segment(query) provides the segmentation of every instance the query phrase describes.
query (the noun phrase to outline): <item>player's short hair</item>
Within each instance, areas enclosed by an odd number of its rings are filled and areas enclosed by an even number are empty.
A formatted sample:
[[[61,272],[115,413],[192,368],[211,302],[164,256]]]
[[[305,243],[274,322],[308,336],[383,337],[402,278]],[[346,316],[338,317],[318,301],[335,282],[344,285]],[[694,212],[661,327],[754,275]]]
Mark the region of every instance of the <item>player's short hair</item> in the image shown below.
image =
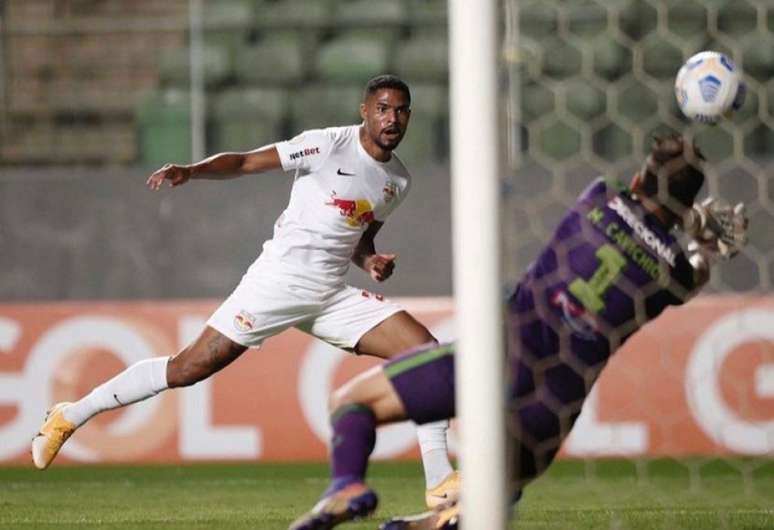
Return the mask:
[[[406,97],[410,105],[411,101],[411,95],[408,85],[403,80],[396,76],[391,74],[384,74],[375,77],[369,80],[366,85],[363,98],[364,102],[370,95],[372,95],[381,89],[393,89],[401,91]]]
[[[653,146],[640,172],[642,185],[641,190],[644,194],[656,200],[672,214],[676,220],[682,218],[686,209],[691,207],[704,182],[704,174],[702,168],[703,155],[696,146],[679,135],[671,135],[666,137],[655,137]]]

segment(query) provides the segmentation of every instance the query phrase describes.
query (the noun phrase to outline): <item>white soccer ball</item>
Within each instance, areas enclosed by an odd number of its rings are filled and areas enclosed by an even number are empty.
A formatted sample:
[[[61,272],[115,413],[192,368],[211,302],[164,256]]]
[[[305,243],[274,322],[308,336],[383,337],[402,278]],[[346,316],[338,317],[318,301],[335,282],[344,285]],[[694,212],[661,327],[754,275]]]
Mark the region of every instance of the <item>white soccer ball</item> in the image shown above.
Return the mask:
[[[701,123],[714,124],[722,117],[728,115],[742,106],[745,98],[746,89],[739,70],[731,60],[724,54],[712,51],[702,51],[689,58],[680,69],[675,80],[675,93],[679,107],[686,117]]]

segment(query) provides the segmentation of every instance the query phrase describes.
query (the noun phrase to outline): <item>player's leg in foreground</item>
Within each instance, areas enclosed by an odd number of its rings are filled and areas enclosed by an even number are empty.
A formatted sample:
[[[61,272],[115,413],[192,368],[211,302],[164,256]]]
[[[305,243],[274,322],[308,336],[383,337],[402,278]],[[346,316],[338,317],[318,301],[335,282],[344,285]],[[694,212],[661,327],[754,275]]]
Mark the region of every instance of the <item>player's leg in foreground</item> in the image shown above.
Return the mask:
[[[453,364],[450,346],[431,346],[427,349],[400,356],[381,367],[376,367],[360,375],[335,392],[330,402],[332,427],[331,460],[331,483],[315,507],[291,525],[290,530],[326,530],[340,523],[370,514],[376,507],[376,494],[365,485],[368,459],[375,445],[376,426],[406,419],[429,422],[451,417],[454,413]],[[363,498],[374,501],[367,511],[362,509]]]
[[[449,426],[448,419],[417,426],[417,433],[422,459],[426,485],[425,502],[429,508],[444,504],[448,498],[458,496],[460,485],[458,472],[454,470],[448,457],[447,434]],[[357,353],[377,356],[386,359],[431,343],[437,344],[436,340],[425,327],[404,310],[391,316],[365,334],[358,343],[355,349]]]
[[[375,445],[377,424],[401,419],[404,414],[399,400],[382,374],[381,367],[375,367],[349,382],[357,387],[356,400],[346,402],[335,396],[331,398],[330,407],[333,411],[331,415],[332,436],[330,452],[331,464],[331,482],[319,501],[309,512],[290,525],[290,530],[323,530],[332,528],[340,523],[370,515],[376,508],[378,500],[376,495],[364,482],[369,457]]]
[[[509,414],[509,441],[513,458],[511,473],[511,497],[514,508],[520,498],[523,488],[548,468],[557,454],[560,444],[567,437],[588,393],[588,389],[582,389],[572,383],[574,379],[566,379],[562,370],[554,370],[551,375],[554,386],[570,388],[578,393],[562,396],[568,401],[555,410],[557,400],[537,393],[528,364],[511,359],[515,371],[510,398],[512,404]],[[461,505],[456,498],[445,505],[440,505],[434,510],[417,515],[397,517],[384,523],[379,530],[456,530],[460,524],[461,514]],[[522,440],[531,440],[530,444],[523,443]],[[451,395],[453,400],[454,388],[452,384]]]
[[[453,347],[449,344],[398,358],[384,366],[384,371],[406,411],[406,417],[420,424],[436,421],[440,418],[450,418],[455,416],[455,395]],[[394,518],[387,522],[379,528],[393,530],[453,530],[457,528],[459,516],[459,487],[447,495],[429,511],[415,516]]]
[[[188,386],[208,377],[223,368],[242,354],[248,348],[235,342],[208,326],[193,343],[172,357],[159,357],[138,362],[96,388],[77,402],[56,404],[49,411],[42,427],[32,442],[32,456],[34,465],[40,469],[46,469],[57,455],[62,446],[74,431],[96,414],[141,401],[169,388]]]

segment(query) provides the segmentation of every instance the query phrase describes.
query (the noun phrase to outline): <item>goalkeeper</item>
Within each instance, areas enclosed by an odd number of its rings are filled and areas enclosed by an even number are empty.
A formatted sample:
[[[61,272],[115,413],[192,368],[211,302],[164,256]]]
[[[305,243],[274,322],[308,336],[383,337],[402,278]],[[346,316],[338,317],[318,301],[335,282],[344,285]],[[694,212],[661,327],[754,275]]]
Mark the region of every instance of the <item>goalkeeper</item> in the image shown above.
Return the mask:
[[[657,139],[640,172],[634,175],[630,188],[601,178],[591,183],[564,217],[550,240],[526,273],[507,303],[508,351],[508,429],[511,454],[512,498],[519,499],[522,488],[548,468],[580,413],[584,400],[612,354],[634,333],[670,305],[681,305],[694,296],[709,279],[709,268],[715,260],[732,258],[746,242],[747,222],[742,204],[732,208],[711,198],[698,205],[693,203],[704,181],[701,154],[680,136]],[[377,495],[364,483],[367,463],[375,442],[375,426],[406,419],[421,424],[455,416],[454,346],[447,345],[415,350],[360,375],[335,392],[331,400],[332,445],[332,480],[320,503],[291,526],[291,530],[322,530],[372,511]],[[383,530],[457,529],[461,506],[451,498],[444,507],[417,516],[393,519],[381,526]],[[690,242],[684,251],[673,229],[679,229]]]

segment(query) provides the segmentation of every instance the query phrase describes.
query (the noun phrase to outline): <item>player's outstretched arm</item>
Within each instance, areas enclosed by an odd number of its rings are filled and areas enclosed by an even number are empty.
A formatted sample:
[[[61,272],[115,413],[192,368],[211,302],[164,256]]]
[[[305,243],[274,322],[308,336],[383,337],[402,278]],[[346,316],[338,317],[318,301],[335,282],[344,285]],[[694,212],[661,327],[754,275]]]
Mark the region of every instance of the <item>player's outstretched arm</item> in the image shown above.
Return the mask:
[[[212,179],[219,180],[238,177],[247,174],[253,174],[281,168],[280,158],[276,148],[270,147],[242,153],[226,152],[213,155],[199,162],[188,165],[167,164],[152,174],[147,181],[148,188],[155,191],[159,190],[165,181],[172,187],[181,185],[192,179]]]
[[[387,279],[392,275],[395,265],[396,254],[382,254],[376,253],[374,241],[376,235],[383,225],[383,222],[373,221],[363,234],[356,247],[351,260],[356,265],[369,273],[372,278],[376,281],[381,282]]]

